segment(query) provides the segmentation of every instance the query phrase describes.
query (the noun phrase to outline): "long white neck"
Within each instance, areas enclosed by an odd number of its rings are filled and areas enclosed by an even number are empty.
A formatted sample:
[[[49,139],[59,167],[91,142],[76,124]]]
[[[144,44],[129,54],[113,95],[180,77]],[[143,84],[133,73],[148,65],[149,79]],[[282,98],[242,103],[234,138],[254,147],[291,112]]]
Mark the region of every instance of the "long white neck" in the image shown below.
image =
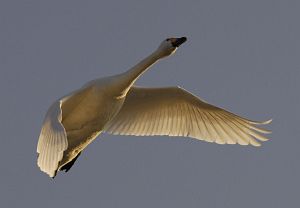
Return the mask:
[[[122,94],[126,95],[126,94],[131,87],[137,79],[155,63],[161,58],[161,55],[158,53],[160,52],[155,51],[147,57],[145,58],[133,67],[124,73],[121,74],[120,79],[122,80],[119,80],[121,85],[122,93]]]

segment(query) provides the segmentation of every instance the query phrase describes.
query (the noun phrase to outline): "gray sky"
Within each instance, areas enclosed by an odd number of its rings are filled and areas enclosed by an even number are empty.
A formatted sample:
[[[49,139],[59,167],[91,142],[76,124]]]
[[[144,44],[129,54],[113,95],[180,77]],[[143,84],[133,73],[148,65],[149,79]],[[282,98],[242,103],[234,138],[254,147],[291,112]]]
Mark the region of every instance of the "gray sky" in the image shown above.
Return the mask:
[[[163,1],[159,0],[137,1],[44,1],[34,0],[22,1],[0,0],[0,59],[1,131],[0,161],[1,165],[0,190],[0,207],[82,207],[87,206],[113,208],[120,207],[137,208],[170,207],[174,208],[195,207],[251,208],[256,207],[299,207],[300,168],[299,163],[299,116],[300,40],[300,1],[258,0],[239,0]],[[188,37],[188,42],[181,47],[175,55],[158,63],[138,81],[139,86],[166,86],[179,85],[209,102],[254,120],[275,119],[269,128],[273,131],[271,139],[260,148],[212,144],[185,138],[116,136],[102,135],[84,151],[68,174],[61,173],[53,180],[41,172],[36,165],[36,146],[43,118],[48,107],[56,99],[97,77],[115,74],[126,70],[153,51],[164,38],[183,35]]]

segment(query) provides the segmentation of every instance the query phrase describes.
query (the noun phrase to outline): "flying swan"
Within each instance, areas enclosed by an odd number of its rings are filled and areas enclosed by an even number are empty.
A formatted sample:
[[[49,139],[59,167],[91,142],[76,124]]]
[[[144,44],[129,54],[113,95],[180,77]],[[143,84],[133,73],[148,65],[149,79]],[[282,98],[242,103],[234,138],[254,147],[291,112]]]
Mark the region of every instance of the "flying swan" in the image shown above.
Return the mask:
[[[258,125],[269,124],[271,120],[263,122],[252,121],[207,103],[180,87],[146,88],[134,86],[135,81],[151,66],[161,59],[175,53],[178,47],[186,41],[186,37],[179,38],[169,38],[163,41],[155,51],[132,68],[124,73],[90,81],[81,88],[59,99],[51,105],[45,117],[39,138],[37,148],[38,157],[37,164],[41,170],[51,177],[55,177],[57,171],[68,171],[72,166],[82,151],[102,132],[118,135],[129,135],[144,136],[161,135],[189,137],[219,144],[234,144],[260,146],[259,142],[269,140],[261,134],[271,133],[269,131],[258,127]]]

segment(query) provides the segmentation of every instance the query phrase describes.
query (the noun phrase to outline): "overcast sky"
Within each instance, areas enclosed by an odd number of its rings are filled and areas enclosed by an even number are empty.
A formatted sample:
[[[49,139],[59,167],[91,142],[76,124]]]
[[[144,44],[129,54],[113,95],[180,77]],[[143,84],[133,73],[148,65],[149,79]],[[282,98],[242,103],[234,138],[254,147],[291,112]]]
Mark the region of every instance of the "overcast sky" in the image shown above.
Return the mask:
[[[209,207],[236,208],[270,207],[275,208],[299,206],[300,179],[299,152],[300,56],[300,1],[296,0],[234,0],[164,1],[160,0],[142,1],[102,1],[54,0],[50,1],[32,0],[0,0],[0,122],[1,141],[0,150],[1,175],[0,180],[0,207],[52,207],[158,208]],[[270,140],[258,148],[235,145],[218,145],[185,138],[116,136],[103,134],[83,152],[68,174],[60,172],[54,180],[39,170],[36,164],[36,147],[43,119],[50,104],[56,99],[81,86],[89,80],[122,72],[152,52],[163,39],[173,36],[187,36],[188,40],[173,56],[158,63],[138,80],[138,85],[155,87],[179,85],[211,103],[254,120],[275,119],[268,128],[273,131]]]

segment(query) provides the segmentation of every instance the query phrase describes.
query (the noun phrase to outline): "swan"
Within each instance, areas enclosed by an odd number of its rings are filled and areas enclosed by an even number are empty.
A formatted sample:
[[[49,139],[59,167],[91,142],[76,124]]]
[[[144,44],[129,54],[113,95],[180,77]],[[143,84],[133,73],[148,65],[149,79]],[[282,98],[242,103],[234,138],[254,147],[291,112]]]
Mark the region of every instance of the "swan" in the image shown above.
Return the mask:
[[[220,144],[234,144],[260,146],[260,142],[269,140],[261,134],[272,133],[258,126],[271,123],[271,120],[261,122],[248,120],[204,101],[180,87],[147,88],[134,86],[135,81],[151,66],[162,58],[172,55],[187,39],[186,37],[165,39],[154,52],[127,71],[118,75],[101,78],[90,81],[81,88],[55,101],[50,107],[43,122],[37,146],[38,159],[37,164],[42,171],[54,178],[58,171],[68,171],[81,153],[101,132],[105,132],[116,135],[129,135],[144,136],[163,135],[188,137]]]

